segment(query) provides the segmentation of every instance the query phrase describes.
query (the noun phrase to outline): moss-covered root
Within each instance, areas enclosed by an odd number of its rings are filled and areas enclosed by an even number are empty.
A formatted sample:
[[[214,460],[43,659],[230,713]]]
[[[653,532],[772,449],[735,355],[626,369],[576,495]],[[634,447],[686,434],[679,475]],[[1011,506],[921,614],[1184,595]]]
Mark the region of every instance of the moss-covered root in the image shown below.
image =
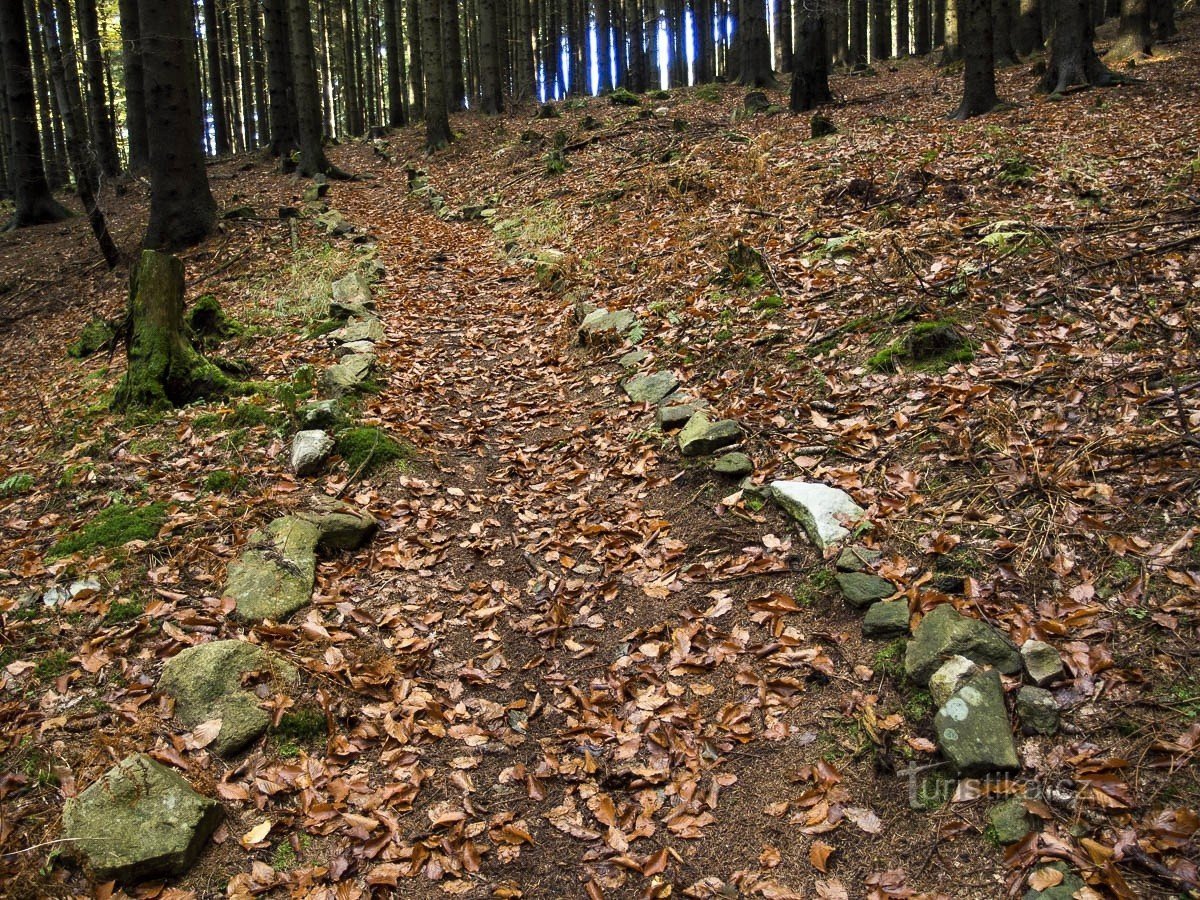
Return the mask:
[[[227,393],[237,385],[196,351],[188,341],[184,327],[184,272],[181,260],[171,255],[145,249],[131,273],[128,307],[130,330],[128,349],[128,369],[117,389],[113,404],[118,410],[139,407],[156,408],[181,405],[202,397]]]

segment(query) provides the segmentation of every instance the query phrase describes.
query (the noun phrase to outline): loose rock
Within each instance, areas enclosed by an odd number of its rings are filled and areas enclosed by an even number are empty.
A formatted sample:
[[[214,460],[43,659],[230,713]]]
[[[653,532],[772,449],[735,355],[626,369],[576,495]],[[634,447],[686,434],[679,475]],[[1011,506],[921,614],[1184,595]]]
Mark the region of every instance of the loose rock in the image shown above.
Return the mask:
[[[372,317],[363,318],[352,318],[343,326],[327,335],[328,340],[333,344],[344,344],[359,341],[369,341],[376,344],[384,339],[384,330],[379,320]]]
[[[854,608],[864,608],[880,600],[886,599],[896,593],[894,585],[888,580],[876,575],[864,572],[849,572],[847,573],[838,573],[835,578],[845,600]]]
[[[719,457],[712,463],[712,469],[715,473],[731,477],[742,477],[750,475],[753,471],[753,463],[749,456],[740,452],[730,452]]]
[[[650,375],[642,376],[636,376],[625,381],[622,387],[632,402],[645,403],[658,404],[675,391],[679,383],[674,373],[667,371],[661,371]]]
[[[342,358],[339,362],[325,371],[323,378],[325,388],[330,392],[339,395],[352,392],[362,384],[370,374],[375,361],[375,356],[366,354],[351,354]]]
[[[841,572],[862,572],[867,571],[874,567],[882,557],[882,551],[856,545],[842,550],[836,561],[835,566]]]
[[[133,883],[159,877],[180,875],[191,866],[222,818],[223,810],[217,802],[198,794],[181,775],[145,755],[136,753],[112,768],[78,796],[67,801],[63,812],[64,834],[85,857],[96,879]]]
[[[1023,900],[1073,900],[1078,892],[1084,888],[1085,884],[1081,878],[1070,870],[1066,863],[1056,861],[1048,864],[1045,868],[1052,868],[1062,873],[1064,877],[1060,883],[1040,891],[1031,889],[1023,895]]]
[[[744,436],[741,428],[734,420],[722,420],[712,423],[703,412],[697,412],[688,421],[680,433],[678,439],[681,454],[686,457],[691,457],[710,454],[722,448],[739,442]]]
[[[367,318],[375,311],[375,304],[372,298],[369,282],[364,274],[355,271],[332,283],[332,298],[329,311],[331,317],[339,319],[352,317]]]
[[[274,520],[268,527],[266,533],[256,532],[251,536],[249,549],[230,567],[224,595],[235,599],[238,616],[249,621],[273,620],[279,621],[310,602],[315,576],[315,552],[320,530],[311,522],[297,516],[286,516]]]
[[[845,492],[821,483],[794,481],[774,481],[771,486],[771,494],[776,503],[790,516],[799,523],[815,546],[822,551],[833,545],[843,541],[851,534],[847,526],[863,518],[865,511],[855,503]]]
[[[322,498],[314,498],[314,503],[321,507],[318,511],[298,513],[300,517],[312,523],[317,529],[317,546],[323,550],[351,550],[359,548],[369,540],[377,529],[378,523],[373,516],[346,503]]]
[[[357,354],[362,355],[374,355],[376,348],[374,342],[363,340],[336,345],[333,349],[333,355],[339,359],[345,356]]]
[[[312,429],[297,432],[293,439],[291,454],[291,465],[294,472],[300,476],[315,474],[323,465],[334,447],[334,440],[324,430]]]
[[[655,413],[656,423],[661,430],[666,431],[675,430],[683,427],[694,414],[698,411],[698,407],[692,404],[678,404],[680,405],[660,406]]]
[[[934,607],[920,622],[906,652],[905,669],[909,677],[919,684],[925,685],[944,660],[953,655],[962,655],[981,665],[990,665],[1007,675],[1020,671],[1021,661],[1016,649],[1008,638],[987,623],[961,615],[949,603]]]
[[[1047,643],[1030,638],[1020,647],[1020,653],[1027,675],[1035,685],[1042,687],[1061,678],[1064,673],[1063,663],[1057,650]]]
[[[611,312],[601,306],[587,314],[579,325],[578,334],[580,344],[586,346],[618,341],[636,324],[636,318],[630,310],[619,310]]]
[[[346,415],[339,402],[333,399],[328,399],[309,403],[299,409],[298,414],[299,422],[304,429],[329,429],[345,422]]]
[[[158,689],[175,699],[175,715],[187,728],[194,728],[207,721],[220,720],[220,731],[210,747],[218,755],[225,756],[235,753],[262,734],[270,726],[271,716],[261,707],[259,697],[243,687],[243,677],[248,673],[263,673],[270,677],[269,693],[273,694],[294,686],[297,681],[296,670],[277,655],[244,641],[224,640],[199,645],[184,650],[166,662]]]
[[[999,673],[994,669],[971,676],[937,712],[934,722],[940,748],[959,773],[970,776],[1017,769],[1019,765],[1006,707]]]
[[[965,681],[981,671],[975,663],[965,657],[956,655],[949,658],[930,678],[928,686],[929,692],[936,706],[941,708]]]
[[[869,607],[863,620],[862,633],[866,638],[886,640],[909,635],[909,610],[907,601],[902,599],[893,601],[877,602]]]
[[[1032,829],[1032,821],[1025,807],[1024,801],[1019,798],[1011,798],[992,807],[988,813],[988,820],[997,842],[1003,845],[1015,843],[1023,839]]]
[[[634,369],[649,357],[649,352],[641,348],[628,351],[617,360],[619,365],[626,369]]]
[[[1023,686],[1018,690],[1015,706],[1017,716],[1026,732],[1047,735],[1053,734],[1058,730],[1059,720],[1059,710],[1053,695],[1043,688],[1031,686]]]

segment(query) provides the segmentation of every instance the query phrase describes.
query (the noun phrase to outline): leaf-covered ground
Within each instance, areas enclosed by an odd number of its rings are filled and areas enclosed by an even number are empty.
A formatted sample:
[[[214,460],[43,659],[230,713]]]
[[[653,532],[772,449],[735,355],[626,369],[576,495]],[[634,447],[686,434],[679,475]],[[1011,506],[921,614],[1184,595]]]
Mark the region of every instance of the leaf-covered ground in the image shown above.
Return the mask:
[[[561,107],[561,119],[457,117],[458,143],[427,160],[417,129],[331,153],[363,180],[332,185],[329,202],[372,235],[388,274],[375,291],[387,332],[375,385],[358,400],[357,419],[413,446],[412,458],[368,472],[344,463],[309,481],[288,474],[291,409],[329,353],[311,334],[334,278],[371,250],[274,216],[304,188],[260,158],[211,166],[221,205],[253,204],[261,218],[225,222],[223,234],[185,255],[191,300],[212,293],[245,328],[212,350],[284,389],[157,415],[114,416],[106,404],[123,366],[120,352],[70,360],[65,351],[91,315],[120,313],[125,273],[105,274],[81,221],[6,235],[0,254],[4,455],[0,459],[0,771],[0,874],[11,897],[88,893],[90,885],[59,839],[61,805],[130,751],[148,751],[224,802],[228,819],[189,876],[141,896],[684,897],[1001,897],[1047,881],[1046,861],[1066,860],[1098,896],[1182,896],[1195,887],[1200,689],[1195,662],[1200,578],[1196,295],[1200,292],[1200,43],[1194,16],[1133,85],[1050,100],[1030,95],[1030,65],[1001,72],[1001,93],[1017,106],[966,124],[945,121],[959,82],[914,59],[871,77],[835,77],[837,136],[811,141],[805,117],[733,118],[743,95],[736,87],[677,91],[633,109],[596,100]],[[644,371],[671,368],[685,391],[744,424],[757,483],[790,476],[838,484],[869,509],[890,576],[918,613],[947,599],[1022,640],[1038,636],[1061,649],[1071,677],[1055,689],[1065,722],[1059,736],[1021,738],[1022,783],[1039,784],[1038,830],[1006,853],[987,834],[986,812],[1003,786],[953,782],[935,767],[931,699],[902,680],[901,645],[865,641],[820,557],[781,515],[679,453],[620,389],[622,347],[578,347],[574,299],[637,311]],[[283,653],[304,672],[304,692],[273,707],[279,727],[230,764],[180,727],[154,689],[164,659],[193,643],[241,635]],[[367,549],[322,560],[312,605],[283,624],[245,628],[221,599],[225,571],[252,529],[316,493],[339,494],[382,519],[382,532]],[[905,335],[945,322],[969,338],[968,351],[919,365],[903,356]],[[144,212],[144,187],[107,201],[121,245],[134,247]],[[548,246],[567,252],[566,293],[540,285],[527,254]],[[425,170],[431,191],[410,195],[405,163]]]

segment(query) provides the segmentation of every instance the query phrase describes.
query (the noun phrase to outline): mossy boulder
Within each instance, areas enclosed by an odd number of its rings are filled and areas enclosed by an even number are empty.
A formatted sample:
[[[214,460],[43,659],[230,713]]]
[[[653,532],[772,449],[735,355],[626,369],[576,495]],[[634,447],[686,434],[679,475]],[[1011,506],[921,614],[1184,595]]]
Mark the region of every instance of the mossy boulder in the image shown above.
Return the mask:
[[[909,363],[921,368],[937,368],[959,362],[967,362],[974,358],[974,348],[971,342],[954,323],[946,321],[915,324],[902,340],[893,343],[869,359],[868,366],[878,371],[895,371],[901,363]]]
[[[1021,661],[1017,649],[1007,637],[985,622],[962,615],[949,604],[942,604],[930,611],[920,622],[906,650],[905,669],[908,676],[919,685],[926,686],[934,673],[950,656],[961,655],[978,664],[992,666],[1005,674],[1013,674],[1021,670]]]
[[[364,426],[346,429],[336,435],[335,449],[351,472],[365,475],[393,462],[402,462],[413,457],[413,448],[396,440],[380,428]]]
[[[1033,828],[1032,819],[1028,813],[1023,800],[1014,797],[992,806],[987,815],[992,835],[999,844],[1006,845],[1015,843],[1023,839]]]
[[[265,531],[251,534],[250,546],[235,563],[230,566],[224,595],[235,600],[237,614],[245,620],[254,622],[265,620],[280,621],[310,602],[315,576],[315,553],[320,531],[312,522],[296,516],[286,516],[274,520]]]
[[[869,607],[864,618],[862,629],[864,637],[873,639],[886,640],[906,636],[909,631],[909,610],[907,601],[902,599],[893,601],[876,602]]]
[[[835,579],[846,601],[852,606],[859,609],[871,606],[875,602],[892,596],[897,590],[889,580],[867,572],[841,572],[836,575]]]
[[[621,386],[631,401],[639,403],[659,404],[675,391],[678,385],[678,380],[672,371],[666,370],[643,376],[637,376],[627,379]]]
[[[366,382],[374,366],[375,356],[370,354],[349,354],[341,358],[339,362],[325,370],[322,377],[324,389],[337,396],[341,396],[355,392]]]
[[[118,334],[118,324],[99,317],[94,317],[84,326],[76,340],[69,345],[67,352],[72,358],[81,359],[89,356],[112,345]]]
[[[346,319],[351,317],[370,318],[375,309],[375,304],[372,298],[370,284],[365,274],[357,270],[331,283],[332,298],[329,311],[331,318]]]
[[[298,680],[296,670],[277,655],[255,645],[236,640],[222,640],[187,648],[166,662],[159,683],[159,690],[175,699],[175,716],[189,729],[208,721],[221,720],[220,731],[210,747],[218,755],[227,756],[237,752],[267,730],[272,718],[261,706],[259,697],[244,686],[244,678],[251,673],[261,673],[262,683],[268,683],[269,694],[285,693],[294,687]]]
[[[106,772],[97,782],[66,802],[63,813],[64,835],[84,858],[96,879],[131,883],[182,874],[191,866],[224,815],[220,804],[197,793],[180,774],[145,755],[134,754]]]

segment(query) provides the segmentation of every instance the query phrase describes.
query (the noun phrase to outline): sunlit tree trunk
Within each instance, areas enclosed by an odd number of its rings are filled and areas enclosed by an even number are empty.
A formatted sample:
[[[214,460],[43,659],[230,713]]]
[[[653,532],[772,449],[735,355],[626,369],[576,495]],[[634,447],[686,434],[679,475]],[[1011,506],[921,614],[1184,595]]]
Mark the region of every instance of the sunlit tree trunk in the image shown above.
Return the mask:
[[[1099,59],[1094,48],[1094,29],[1087,0],[1054,0],[1052,28],[1048,43],[1049,47],[1047,67],[1040,84],[1042,91],[1058,93],[1077,85],[1103,86],[1113,83],[1112,74]]]
[[[1104,58],[1109,62],[1117,63],[1132,59],[1143,59],[1151,54],[1152,42],[1150,15],[1150,0],[1121,0],[1119,30],[1116,40]]]

